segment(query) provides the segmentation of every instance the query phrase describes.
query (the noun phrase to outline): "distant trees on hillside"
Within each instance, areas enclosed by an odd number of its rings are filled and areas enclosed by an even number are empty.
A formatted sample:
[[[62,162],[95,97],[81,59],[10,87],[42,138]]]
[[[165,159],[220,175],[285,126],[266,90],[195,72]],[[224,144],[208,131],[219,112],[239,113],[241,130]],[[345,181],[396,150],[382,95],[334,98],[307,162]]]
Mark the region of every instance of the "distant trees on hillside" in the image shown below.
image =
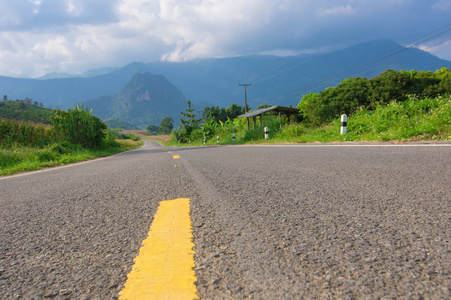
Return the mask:
[[[240,106],[236,104],[232,104],[230,107],[226,108],[219,108],[219,106],[205,107],[202,113],[202,115],[205,120],[210,119],[211,119],[215,122],[219,122],[220,121],[224,123],[225,122],[229,119],[232,120],[236,118],[237,116],[245,113],[243,108]]]
[[[342,114],[351,114],[356,112],[362,107],[370,109],[374,109],[377,105],[389,103],[393,101],[403,101],[407,100],[409,95],[414,95],[424,97],[435,97],[439,95],[451,94],[451,74],[450,70],[446,68],[442,68],[434,73],[421,71],[400,71],[388,70],[376,77],[371,79],[363,78],[350,78],[343,81],[338,86],[327,89],[318,93],[311,93],[303,96],[298,106],[304,121],[313,125],[318,125],[332,120],[339,117]]]
[[[20,121],[29,121],[46,124],[51,124],[50,118],[53,113],[53,110],[46,108],[44,108],[42,102],[33,101],[29,97],[24,100],[8,100],[8,95],[3,95],[3,101],[0,102],[0,118],[5,118]]]

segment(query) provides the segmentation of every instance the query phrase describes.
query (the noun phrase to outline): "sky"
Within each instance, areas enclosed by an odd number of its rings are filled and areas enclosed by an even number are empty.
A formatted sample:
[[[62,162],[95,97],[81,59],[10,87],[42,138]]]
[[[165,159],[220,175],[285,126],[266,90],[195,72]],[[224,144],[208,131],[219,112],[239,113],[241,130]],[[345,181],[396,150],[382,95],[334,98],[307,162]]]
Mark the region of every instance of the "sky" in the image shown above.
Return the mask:
[[[0,0],[0,75],[16,77],[38,77],[48,73],[56,72],[76,74],[92,69],[106,67],[120,67],[132,62],[151,62],[160,60],[176,62],[204,58],[213,58],[260,54],[287,55],[324,53],[374,39],[389,39],[407,46],[435,37],[416,46],[441,58],[451,60],[451,0],[13,0]]]

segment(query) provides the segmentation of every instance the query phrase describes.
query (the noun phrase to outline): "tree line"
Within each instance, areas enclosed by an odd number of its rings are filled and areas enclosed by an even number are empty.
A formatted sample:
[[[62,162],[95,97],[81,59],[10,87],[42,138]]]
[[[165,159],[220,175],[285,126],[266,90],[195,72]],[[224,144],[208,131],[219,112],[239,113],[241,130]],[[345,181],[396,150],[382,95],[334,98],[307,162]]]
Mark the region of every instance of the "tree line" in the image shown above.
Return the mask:
[[[434,72],[429,72],[410,70],[412,71],[401,71],[387,70],[376,77],[371,79],[357,77],[344,80],[338,86],[329,88],[317,93],[311,93],[303,96],[297,107],[300,111],[300,117],[305,123],[316,126],[329,122],[337,118],[342,114],[352,114],[363,108],[372,110],[378,105],[383,105],[395,101],[402,102],[407,100],[411,94],[419,98],[431,97],[435,97],[439,95],[447,95],[451,94],[451,71],[444,67]]]
[[[8,100],[6,94],[0,102],[0,118],[4,118],[13,119],[21,121],[32,121],[47,124],[51,124],[51,119],[50,119],[53,114],[53,110],[48,108],[44,108],[42,102],[33,101],[32,99],[28,98],[24,100]]]

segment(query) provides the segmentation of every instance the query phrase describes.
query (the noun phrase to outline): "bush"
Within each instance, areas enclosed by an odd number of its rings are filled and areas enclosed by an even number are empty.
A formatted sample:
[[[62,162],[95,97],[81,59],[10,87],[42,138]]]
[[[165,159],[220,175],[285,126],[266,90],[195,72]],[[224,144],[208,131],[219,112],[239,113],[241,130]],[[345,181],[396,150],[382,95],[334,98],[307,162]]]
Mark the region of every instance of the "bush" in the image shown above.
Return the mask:
[[[93,149],[101,147],[105,136],[106,136],[105,131],[107,127],[103,122],[81,106],[77,105],[75,109],[69,109],[68,112],[57,110],[52,118],[52,123],[54,127],[55,133],[61,141],[67,141],[74,144]]]

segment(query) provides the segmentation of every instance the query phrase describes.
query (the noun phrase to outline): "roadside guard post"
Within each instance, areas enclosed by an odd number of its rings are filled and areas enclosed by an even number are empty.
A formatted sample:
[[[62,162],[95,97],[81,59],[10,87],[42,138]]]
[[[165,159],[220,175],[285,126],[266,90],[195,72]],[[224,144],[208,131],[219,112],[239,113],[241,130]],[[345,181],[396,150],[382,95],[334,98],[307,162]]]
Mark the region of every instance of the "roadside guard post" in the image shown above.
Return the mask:
[[[220,141],[218,140],[220,139],[218,135],[217,138],[217,143],[219,144]]]
[[[269,131],[268,127],[265,127],[264,129],[265,135],[265,139],[268,140],[269,138]]]
[[[233,142],[235,142],[235,133],[233,133],[232,138]]]
[[[348,115],[344,114],[342,115],[341,116],[341,135],[346,135],[347,133],[347,116]]]

